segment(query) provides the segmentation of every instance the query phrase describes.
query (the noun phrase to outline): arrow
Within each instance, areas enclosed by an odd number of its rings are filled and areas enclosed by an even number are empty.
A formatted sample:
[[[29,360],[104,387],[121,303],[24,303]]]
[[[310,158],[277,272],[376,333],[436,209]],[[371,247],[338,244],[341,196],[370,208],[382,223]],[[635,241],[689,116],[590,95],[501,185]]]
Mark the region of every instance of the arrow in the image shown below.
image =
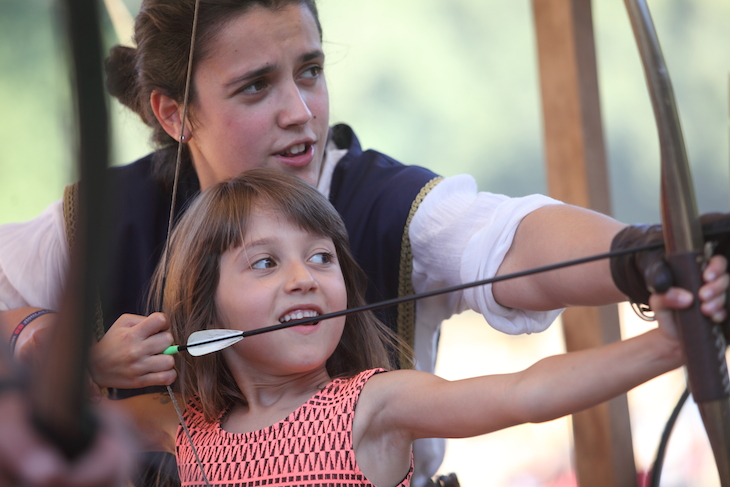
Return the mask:
[[[662,247],[663,243],[654,243],[646,245],[623,249],[544,266],[486,279],[392,299],[355,308],[343,310],[313,317],[274,325],[244,332],[224,329],[218,329],[204,330],[192,333],[189,337],[186,345],[172,345],[161,353],[170,355],[187,350],[192,356],[199,356],[221,350],[247,337],[300,325],[310,324],[333,318],[397,305],[402,303],[498,282],[594,261],[641,251],[656,249]]]

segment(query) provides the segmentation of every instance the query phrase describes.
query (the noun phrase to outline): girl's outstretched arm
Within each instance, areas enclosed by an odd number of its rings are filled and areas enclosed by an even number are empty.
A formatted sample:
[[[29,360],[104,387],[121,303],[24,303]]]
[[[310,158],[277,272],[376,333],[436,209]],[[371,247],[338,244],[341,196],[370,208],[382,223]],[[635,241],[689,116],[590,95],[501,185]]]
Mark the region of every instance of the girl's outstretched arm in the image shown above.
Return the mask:
[[[353,437],[357,462],[364,473],[376,484],[397,481],[407,460],[411,442],[415,439],[433,437],[458,438],[481,435],[523,423],[547,421],[594,406],[682,364],[682,356],[678,340],[655,328],[642,336],[592,349],[549,357],[518,373],[485,376],[456,381],[448,381],[428,373],[411,370],[400,370],[376,375],[368,381],[358,402],[353,429]],[[386,470],[390,475],[381,479],[372,475]]]
[[[682,365],[683,359],[670,308],[686,308],[693,301],[690,292],[674,288],[664,296],[652,296],[652,306],[657,312],[660,327],[637,337],[601,347],[546,358],[524,371],[512,374],[488,376],[450,382],[429,374],[412,371],[397,371],[372,377],[364,393],[371,387],[373,403],[363,400],[362,409],[371,413],[364,437],[369,438],[381,434],[396,441],[426,437],[465,437],[483,434],[526,422],[543,422],[586,409],[627,391],[648,380]],[[700,290],[703,311],[718,322],[725,318],[724,304],[729,280],[726,270],[727,261],[722,257],[714,257],[704,276],[706,283]]]
[[[466,437],[484,434],[520,424],[544,422],[589,408],[629,390],[650,379],[682,365],[682,355],[678,340],[656,329],[634,338],[597,348],[548,357],[518,373],[485,376],[456,381],[448,381],[430,374],[413,371],[396,371],[372,378],[368,385],[383,387],[387,401],[382,406],[381,418],[385,431],[404,431],[412,439],[427,437]]]

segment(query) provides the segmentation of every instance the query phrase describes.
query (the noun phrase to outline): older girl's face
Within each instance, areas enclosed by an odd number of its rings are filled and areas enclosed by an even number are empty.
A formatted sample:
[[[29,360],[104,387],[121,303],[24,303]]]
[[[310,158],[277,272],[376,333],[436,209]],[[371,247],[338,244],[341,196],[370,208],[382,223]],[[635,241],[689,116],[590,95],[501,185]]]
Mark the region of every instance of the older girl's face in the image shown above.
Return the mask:
[[[219,280],[215,298],[218,312],[224,327],[246,331],[346,309],[347,303],[346,288],[334,245],[330,238],[312,234],[270,212],[255,211],[247,220],[246,233],[242,246],[228,250],[221,256]],[[272,375],[285,375],[311,372],[323,369],[327,360],[337,347],[342,334],[345,318],[339,317],[308,325],[301,325],[247,338],[224,352],[232,372],[244,369]]]
[[[275,11],[257,6],[225,24],[210,45],[209,55],[198,64],[194,77],[196,93],[195,115],[189,145],[196,170],[203,188],[254,167],[269,167],[283,171],[316,185],[320,173],[328,131],[329,106],[327,89],[323,71],[324,59],[318,30],[311,12],[303,5],[293,4]]]

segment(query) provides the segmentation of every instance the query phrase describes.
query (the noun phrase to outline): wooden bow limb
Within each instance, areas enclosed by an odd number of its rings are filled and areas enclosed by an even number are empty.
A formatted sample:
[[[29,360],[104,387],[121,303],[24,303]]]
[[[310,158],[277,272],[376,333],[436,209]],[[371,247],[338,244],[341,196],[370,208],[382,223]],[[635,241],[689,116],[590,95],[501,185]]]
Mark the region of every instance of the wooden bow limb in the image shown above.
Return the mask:
[[[720,327],[701,313],[698,291],[702,284],[701,271],[706,260],[703,241],[691,176],[672,87],[650,14],[645,0],[625,0],[642,60],[658,129],[661,157],[661,206],[666,258],[674,276],[675,285],[690,290],[695,296],[694,304],[690,309],[674,312],[686,360],[689,388],[699,408],[715,458],[722,487],[730,487],[730,383],[725,356],[726,345]]]
[[[95,424],[88,406],[89,375],[87,371],[88,351],[92,341],[92,333],[95,326],[99,286],[103,281],[105,238],[107,238],[104,209],[108,207],[109,190],[106,183],[108,159],[108,125],[102,73],[102,50],[96,0],[64,0],[65,21],[74,68],[75,96],[78,136],[78,154],[81,181],[79,226],[72,251],[71,266],[58,321],[39,369],[31,372],[30,389],[33,414],[39,428],[70,460],[83,453],[91,444],[95,436]]]

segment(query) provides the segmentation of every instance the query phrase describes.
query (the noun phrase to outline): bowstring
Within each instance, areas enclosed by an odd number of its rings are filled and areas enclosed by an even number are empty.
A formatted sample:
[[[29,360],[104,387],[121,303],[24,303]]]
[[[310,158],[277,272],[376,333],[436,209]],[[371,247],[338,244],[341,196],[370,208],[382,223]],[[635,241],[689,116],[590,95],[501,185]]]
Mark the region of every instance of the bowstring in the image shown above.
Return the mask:
[[[193,56],[197,29],[200,0],[195,0],[190,45],[185,84],[182,111],[182,116],[176,156],[174,178],[173,182],[170,212],[168,223],[167,234],[163,255],[162,282],[162,291],[164,294],[164,285],[167,275],[168,253],[175,214],[175,204],[177,197],[181,164],[183,144],[183,140],[187,117],[193,61]],[[160,298],[160,306],[162,300]]]
[[[166,386],[175,410],[181,422],[181,425],[188,441],[191,447],[196,461],[206,486],[211,487],[203,466],[202,462],[194,445],[193,440],[178,403],[170,385]]]
[[[172,189],[170,212],[166,238],[162,261],[162,275],[160,295],[158,306],[162,307],[167,274],[169,249],[172,231],[174,225],[175,211],[179,182],[184,136],[188,110],[194,51],[198,22],[200,0],[195,0],[189,52],[183,100],[181,123],[176,156],[174,177]],[[212,487],[205,472],[203,465],[193,441],[184,417],[176,399],[175,395],[170,385],[166,387],[183,430],[194,455],[197,464],[206,486]]]

